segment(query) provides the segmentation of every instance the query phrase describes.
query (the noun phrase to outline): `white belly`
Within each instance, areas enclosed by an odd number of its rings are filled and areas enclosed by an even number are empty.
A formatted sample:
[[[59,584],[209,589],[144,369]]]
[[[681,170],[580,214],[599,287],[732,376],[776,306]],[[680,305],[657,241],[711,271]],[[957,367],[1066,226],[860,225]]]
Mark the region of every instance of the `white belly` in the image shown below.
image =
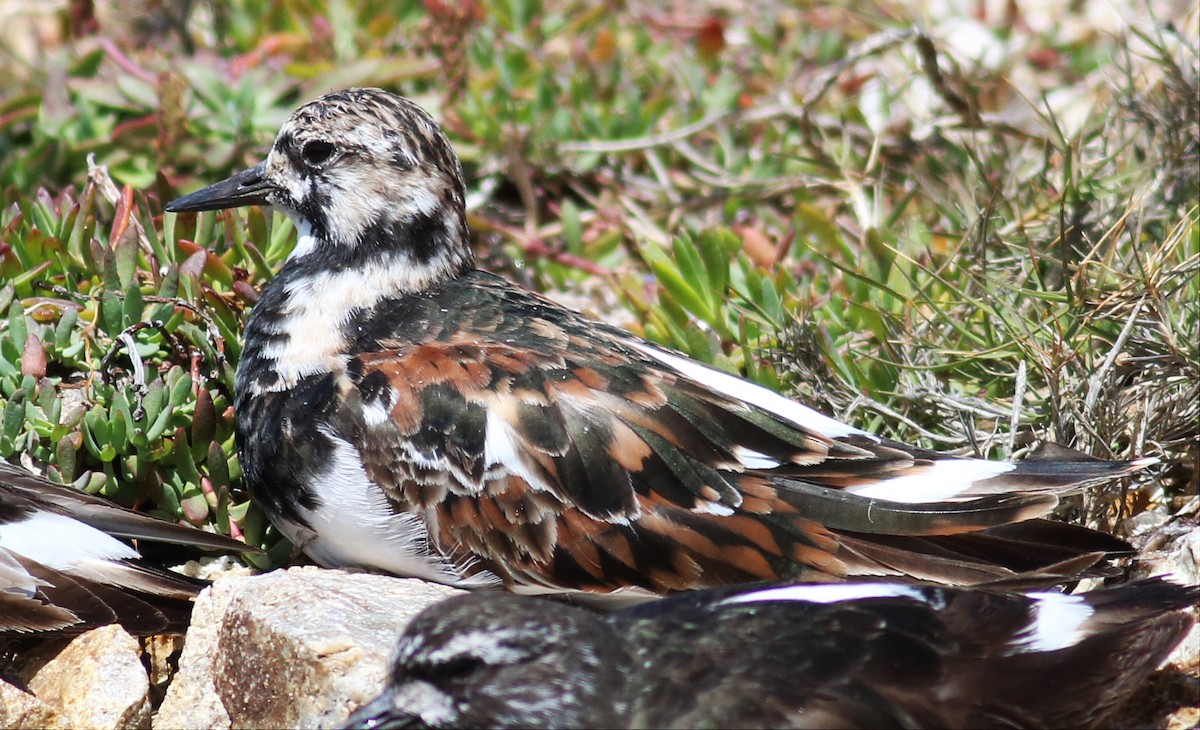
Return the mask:
[[[320,506],[314,511],[303,513],[310,526],[281,521],[279,527],[289,539],[323,567],[356,567],[423,579],[460,587],[482,587],[496,584],[498,579],[486,573],[464,578],[461,568],[431,547],[424,521],[416,514],[395,512],[383,492],[365,473],[358,450],[344,439],[325,431],[334,444],[333,455],[323,473],[307,486],[316,493]]]

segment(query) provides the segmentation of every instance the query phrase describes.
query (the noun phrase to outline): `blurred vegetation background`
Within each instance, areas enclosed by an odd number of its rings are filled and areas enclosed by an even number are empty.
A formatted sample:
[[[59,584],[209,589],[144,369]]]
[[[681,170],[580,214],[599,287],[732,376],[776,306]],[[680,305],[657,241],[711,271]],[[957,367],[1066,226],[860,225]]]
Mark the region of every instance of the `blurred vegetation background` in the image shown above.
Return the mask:
[[[1200,444],[1200,13],[1193,0],[796,2],[367,1],[2,0],[0,9],[0,456],[124,504],[274,548],[259,565],[286,560],[288,548],[246,499],[234,450],[231,390],[243,318],[295,240],[287,219],[261,210],[164,217],[162,203],[262,159],[278,126],[298,104],[352,84],[381,86],[413,98],[441,120],[465,163],[475,241],[482,265],[577,308],[780,390],[855,425],[939,450],[1008,458],[1050,439],[1107,459],[1154,454],[1165,461],[1135,485],[1117,485],[1069,505],[1066,517],[1129,533],[1196,506]]]

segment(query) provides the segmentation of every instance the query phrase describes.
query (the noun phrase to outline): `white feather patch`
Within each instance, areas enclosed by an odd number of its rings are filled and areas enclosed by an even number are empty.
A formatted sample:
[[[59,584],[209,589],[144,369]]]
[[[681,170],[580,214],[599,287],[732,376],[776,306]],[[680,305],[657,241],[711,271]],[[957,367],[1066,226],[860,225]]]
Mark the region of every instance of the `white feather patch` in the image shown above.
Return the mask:
[[[926,598],[922,591],[914,587],[895,584],[879,583],[864,583],[860,584],[818,584],[786,586],[766,589],[732,597],[724,600],[722,604],[789,601],[826,604],[874,598],[884,598],[905,597],[927,602]]]
[[[363,405],[362,415],[364,423],[369,426],[376,427],[388,422],[391,418],[391,408],[390,403],[383,402],[378,400],[374,400]]]
[[[488,664],[497,666],[519,661],[525,657],[526,653],[505,644],[497,634],[487,631],[468,631],[454,635],[442,645],[428,653],[428,659],[433,662],[447,663],[464,656],[478,659]]]
[[[284,523],[281,528],[289,538],[319,563],[327,567],[354,566],[371,568],[452,585],[481,587],[496,582],[491,574],[481,574],[465,580],[456,566],[431,549],[426,528],[419,516],[411,513],[394,513],[381,489],[370,480],[363,467],[360,454],[355,447],[325,428],[321,431],[334,442],[333,453],[323,472],[307,486],[316,491],[321,504],[316,511],[306,514],[311,530]]]
[[[522,457],[519,439],[509,424],[501,417],[489,410],[487,414],[484,447],[484,462],[490,478],[498,477],[496,466],[502,471],[518,476],[535,489],[543,491],[550,491],[550,486],[536,473],[530,470]]]
[[[711,514],[717,516],[729,516],[734,514],[734,510],[729,506],[719,502],[707,501],[703,501],[696,504],[692,509],[693,512],[707,514]]]
[[[734,456],[743,467],[747,469],[762,470],[767,470],[776,468],[780,466],[782,462],[755,450],[744,447],[739,445],[735,445],[732,450]]]
[[[1033,614],[1030,624],[1013,639],[1013,653],[1025,653],[1060,650],[1075,645],[1088,636],[1087,621],[1095,611],[1081,597],[1050,592],[1032,592],[1027,596],[1035,601],[1032,605]]]
[[[874,435],[842,423],[754,383],[710,367],[691,359],[670,353],[645,343],[629,342],[638,350],[692,380],[734,399],[756,406],[794,423],[805,429],[832,439],[856,435],[878,440]]]
[[[484,449],[484,463],[487,468],[499,466],[508,472],[521,478],[535,488],[545,490],[547,486],[543,481],[527,468],[519,453],[515,435],[505,420],[489,409],[486,418]]]
[[[392,707],[400,710],[405,714],[418,716],[428,727],[441,727],[452,726],[462,720],[451,697],[429,682],[409,678],[396,688],[394,695],[390,698]]]
[[[36,512],[21,521],[0,525],[0,547],[62,572],[77,570],[91,561],[114,561],[139,558],[139,554],[131,547],[104,532],[70,517],[50,512]]]
[[[970,497],[969,491],[976,482],[985,480],[1010,471],[1017,465],[1010,462],[969,459],[948,459],[933,462],[928,470],[883,480],[873,484],[847,487],[846,491],[865,497],[903,503],[920,503],[952,500],[957,497]]]
[[[364,271],[326,271],[292,279],[286,284],[287,304],[281,324],[270,326],[270,332],[286,335],[265,348],[262,355],[275,361],[273,366],[281,378],[273,388],[277,390],[289,388],[306,376],[338,369],[346,360],[347,345],[343,331],[346,324],[355,313],[369,310],[385,298],[410,288],[421,289],[432,272],[429,268],[413,267],[407,256],[397,255],[387,262]],[[299,242],[309,249],[315,245],[310,233]],[[303,231],[312,229],[300,219],[296,225]]]
[[[288,260],[301,258],[308,255],[314,251],[317,245],[317,240],[313,235],[312,226],[307,220],[297,215],[291,214],[287,211],[283,209],[276,209],[282,211],[291,218],[298,232],[298,236],[296,244],[287,257]]]

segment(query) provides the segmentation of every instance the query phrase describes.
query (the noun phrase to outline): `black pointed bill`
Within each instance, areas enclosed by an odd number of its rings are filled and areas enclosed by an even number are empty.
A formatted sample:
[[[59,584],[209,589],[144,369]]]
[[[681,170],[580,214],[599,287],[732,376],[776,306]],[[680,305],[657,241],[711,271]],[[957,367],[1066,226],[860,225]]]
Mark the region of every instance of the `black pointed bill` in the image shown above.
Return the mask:
[[[398,707],[392,695],[395,690],[387,689],[379,696],[356,711],[340,726],[340,730],[383,730],[425,727],[418,714],[411,714]]]
[[[253,205],[270,205],[267,196],[275,187],[264,177],[264,162],[238,173],[224,180],[169,202],[165,207],[166,211],[175,213],[217,210]]]

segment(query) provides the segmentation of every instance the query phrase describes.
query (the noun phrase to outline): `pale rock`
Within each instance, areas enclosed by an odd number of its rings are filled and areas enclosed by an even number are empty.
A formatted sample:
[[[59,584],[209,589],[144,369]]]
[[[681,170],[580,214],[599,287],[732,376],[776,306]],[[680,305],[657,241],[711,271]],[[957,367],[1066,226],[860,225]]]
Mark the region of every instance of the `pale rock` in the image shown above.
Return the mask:
[[[31,694],[22,690],[7,682],[0,681],[0,728],[24,729],[45,728],[49,730],[64,730],[71,726],[67,719],[55,709]]]
[[[141,662],[138,641],[118,625],[108,625],[76,636],[63,650],[38,667],[26,684],[37,698],[57,711],[71,728],[100,730],[149,727],[151,711],[148,676]]]
[[[222,580],[205,589],[196,599],[176,674],[170,684],[163,702],[153,720],[153,728],[230,728],[230,719],[213,688],[213,661],[219,649],[218,636],[221,621],[230,601],[253,576],[232,576]]]
[[[387,660],[397,637],[417,611],[461,591],[423,581],[305,566],[249,577],[227,577],[205,591],[197,601],[178,671],[153,725],[160,728],[329,727],[340,723],[355,709],[377,695],[385,681]]]
[[[1173,713],[1167,720],[1165,724],[1165,730],[1193,730],[1200,726],[1200,707],[1184,707]]]
[[[1173,581],[1187,585],[1200,585],[1200,526],[1195,516],[1187,516],[1165,524],[1141,537],[1139,555],[1132,568],[1131,577],[1136,578],[1162,575]],[[1197,623],[1165,663],[1194,676],[1200,673],[1200,623]]]

